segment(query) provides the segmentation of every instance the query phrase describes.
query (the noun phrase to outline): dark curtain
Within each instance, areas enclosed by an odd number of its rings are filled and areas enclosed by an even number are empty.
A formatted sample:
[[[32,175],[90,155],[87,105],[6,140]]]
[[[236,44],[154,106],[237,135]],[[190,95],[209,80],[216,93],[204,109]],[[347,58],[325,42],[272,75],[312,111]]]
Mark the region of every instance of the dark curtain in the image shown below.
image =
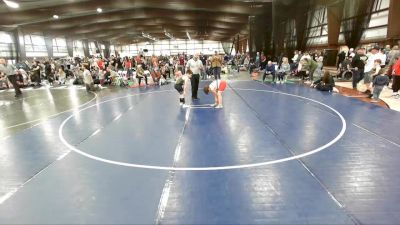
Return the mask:
[[[316,3],[311,0],[303,0],[299,1],[291,0],[274,0],[272,5],[273,7],[272,11],[274,28],[273,31],[273,40],[275,51],[275,55],[281,56],[284,55],[290,57],[293,55],[294,50],[305,50],[307,45],[309,30],[308,28],[310,23],[310,14],[311,6]]]
[[[48,57],[51,58],[53,57],[53,38],[51,37],[44,37],[46,48],[48,53]]]
[[[104,56],[105,58],[109,58],[110,56],[110,43],[109,42],[105,42],[104,45],[105,47],[104,52]]]
[[[68,54],[70,57],[73,57],[73,40],[71,38],[67,38],[66,41],[67,48]]]
[[[98,41],[96,41],[94,42],[96,49],[96,53],[99,53],[97,54],[101,53],[101,48],[99,47],[101,47]]]
[[[297,1],[296,4],[295,9],[296,7],[295,17],[296,35],[297,49],[302,51],[306,50],[306,47],[308,39],[310,23],[311,20],[309,16],[310,15],[311,5],[311,1],[309,0],[303,0],[301,1]]]
[[[264,12],[260,15],[255,16],[253,20],[250,21],[250,30],[251,34],[250,45],[253,48],[251,52],[252,52],[254,56],[256,52],[262,52],[266,55],[273,55],[272,48],[272,30],[273,26],[272,11],[272,4],[265,5]]]
[[[89,47],[89,42],[86,38],[86,40],[82,40],[82,43],[85,57],[89,57],[90,56]]]
[[[344,11],[344,20],[342,24],[343,26],[343,31],[345,39],[346,44],[351,48],[355,48],[358,46],[364,32],[368,27],[371,17],[371,12],[373,11],[375,0],[345,0]]]
[[[236,53],[236,54],[241,53],[240,44],[240,37],[239,35],[235,38],[234,43],[234,45]]]

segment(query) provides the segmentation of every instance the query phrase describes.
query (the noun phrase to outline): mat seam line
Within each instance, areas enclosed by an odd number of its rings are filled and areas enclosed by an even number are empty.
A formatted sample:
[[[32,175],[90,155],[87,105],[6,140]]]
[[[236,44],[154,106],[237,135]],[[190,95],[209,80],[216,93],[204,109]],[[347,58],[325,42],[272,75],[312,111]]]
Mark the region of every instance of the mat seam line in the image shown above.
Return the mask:
[[[362,223],[354,216],[348,212],[343,204],[331,193],[327,187],[316,174],[312,172],[312,170],[308,167],[304,161],[300,159],[296,159],[309,174],[310,176],[314,178],[317,182],[327,193],[330,197],[335,203],[346,215],[355,225],[362,225]],[[228,84],[228,85],[233,91],[245,104],[255,115],[258,120],[264,124],[264,127],[268,129],[277,139],[282,146],[293,156],[295,155],[293,151],[291,149],[281,138],[269,125],[269,124],[262,119],[260,117],[253,107],[252,108],[239,93],[233,88]]]
[[[169,197],[171,189],[172,186],[175,180],[175,176],[177,171],[173,170],[169,170],[168,173],[167,179],[164,185],[160,199],[157,211],[155,222],[156,225],[161,225],[164,218],[165,211],[167,207]],[[179,160],[180,150],[181,152],[182,140],[183,136],[189,121],[191,109],[192,108],[188,107],[186,113],[185,118],[185,122],[178,139],[178,142],[176,148],[175,147],[174,160],[172,166],[173,168],[176,167]]]

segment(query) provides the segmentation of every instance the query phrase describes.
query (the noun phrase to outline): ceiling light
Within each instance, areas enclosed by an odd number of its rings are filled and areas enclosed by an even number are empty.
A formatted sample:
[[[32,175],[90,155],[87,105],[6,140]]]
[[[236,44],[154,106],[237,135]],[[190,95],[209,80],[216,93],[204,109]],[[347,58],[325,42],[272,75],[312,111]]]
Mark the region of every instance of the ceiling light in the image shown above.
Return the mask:
[[[102,11],[102,8],[97,8],[97,12],[99,13],[102,13],[103,9]]]
[[[8,7],[13,8],[19,8],[19,4],[15,2],[8,0],[3,0],[3,1]]]
[[[173,35],[169,33],[166,31],[164,31],[165,36],[166,36],[171,39],[174,39]]]
[[[189,40],[191,40],[191,38],[188,32],[186,32],[186,34]]]
[[[54,20],[55,19],[59,19],[59,16],[57,15],[53,15]]]
[[[158,40],[154,37],[153,37],[150,35],[143,32],[142,31],[142,36],[153,41],[157,41]]]

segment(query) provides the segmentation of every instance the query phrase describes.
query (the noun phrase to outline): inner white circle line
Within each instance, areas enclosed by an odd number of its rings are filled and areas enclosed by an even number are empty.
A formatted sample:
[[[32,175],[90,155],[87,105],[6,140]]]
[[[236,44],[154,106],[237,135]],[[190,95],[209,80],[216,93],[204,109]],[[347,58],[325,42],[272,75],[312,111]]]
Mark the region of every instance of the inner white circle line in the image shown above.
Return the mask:
[[[282,92],[264,90],[248,89],[240,89],[236,88],[235,90],[244,91],[250,91],[261,92],[274,93],[294,97],[311,101],[326,107],[334,112],[340,119],[342,123],[342,128],[338,136],[328,143],[311,151],[301,154],[281,159],[270,161],[258,163],[239,165],[228,166],[214,167],[175,167],[157,166],[127,163],[116,161],[106,159],[89,154],[80,150],[68,143],[65,139],[63,135],[63,129],[66,123],[78,113],[88,109],[108,102],[139,95],[167,92],[172,92],[170,91],[156,91],[144,93],[125,96],[112,99],[89,106],[82,109],[71,115],[63,121],[59,128],[59,138],[63,144],[73,151],[81,155],[94,160],[106,163],[120,166],[144,169],[158,170],[171,171],[211,171],[230,170],[250,168],[258,167],[275,164],[286,162],[299,159],[305,157],[312,155],[321,151],[333,145],[341,139],[345,133],[347,128],[347,124],[342,114],[341,114],[336,110],[328,105],[310,98]]]

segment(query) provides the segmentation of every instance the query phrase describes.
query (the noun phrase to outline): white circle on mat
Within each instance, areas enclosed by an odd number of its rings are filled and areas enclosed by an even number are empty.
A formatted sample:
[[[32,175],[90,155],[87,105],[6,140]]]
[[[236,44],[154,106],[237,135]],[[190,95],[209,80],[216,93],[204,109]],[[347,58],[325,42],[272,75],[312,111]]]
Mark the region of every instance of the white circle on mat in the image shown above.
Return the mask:
[[[259,167],[281,163],[299,159],[315,154],[324,150],[333,145],[341,139],[345,133],[347,128],[347,124],[342,114],[330,106],[316,100],[301,96],[282,92],[272,91],[267,90],[247,89],[242,89],[236,88],[235,90],[243,91],[247,91],[271,93],[279,94],[297,98],[307,100],[316,103],[325,107],[329,109],[333,112],[340,118],[342,125],[341,131],[339,133],[334,139],[324,145],[312,150],[305,153],[296,155],[289,157],[276,160],[269,161],[257,163],[238,165],[227,166],[211,167],[175,167],[159,166],[139,164],[129,163],[117,161],[110,160],[92,155],[81,150],[73,146],[66,141],[63,135],[63,129],[66,123],[77,114],[88,109],[101,105],[105,103],[135,96],[167,92],[174,92],[173,90],[165,91],[156,91],[119,97],[115,98],[92,105],[81,109],[75,113],[71,115],[63,121],[59,128],[59,138],[64,145],[74,152],[91,159],[102,162],[119,166],[130,167],[135,168],[156,170],[171,171],[211,171],[230,170],[252,168]]]

